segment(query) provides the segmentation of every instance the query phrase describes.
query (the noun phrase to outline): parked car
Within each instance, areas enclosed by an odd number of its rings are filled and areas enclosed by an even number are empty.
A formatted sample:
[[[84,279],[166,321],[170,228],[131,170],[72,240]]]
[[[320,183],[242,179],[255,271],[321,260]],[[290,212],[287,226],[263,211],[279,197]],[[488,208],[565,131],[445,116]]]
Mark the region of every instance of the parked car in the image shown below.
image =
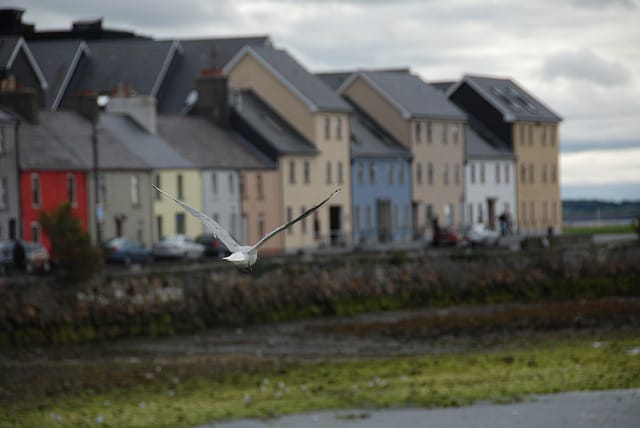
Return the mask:
[[[148,263],[152,261],[151,250],[143,245],[139,240],[126,237],[115,237],[105,242],[102,247],[105,260],[108,263],[122,263],[126,265],[129,265],[133,263]]]
[[[439,227],[433,234],[432,244],[435,246],[456,246],[460,240],[457,231],[452,227]]]
[[[52,267],[50,255],[48,250],[39,243],[20,240],[21,243],[25,250],[25,268],[27,273],[42,272],[50,272]],[[4,272],[16,269],[13,256],[15,242],[11,240],[2,240],[0,243],[0,271]]]
[[[202,257],[205,250],[205,246],[182,234],[181,234],[164,237],[158,242],[153,245],[152,250],[152,255],[154,259],[171,258],[181,258],[196,259]]]
[[[465,231],[463,238],[465,243],[473,247],[478,246],[493,246],[497,245],[500,237],[500,233],[496,230],[492,230],[486,227],[483,223],[478,223],[474,225],[469,227]]]
[[[225,256],[229,254],[229,252],[222,242],[209,233],[205,233],[196,237],[195,242],[202,244],[205,248],[204,255],[208,257],[215,257],[220,258]]]

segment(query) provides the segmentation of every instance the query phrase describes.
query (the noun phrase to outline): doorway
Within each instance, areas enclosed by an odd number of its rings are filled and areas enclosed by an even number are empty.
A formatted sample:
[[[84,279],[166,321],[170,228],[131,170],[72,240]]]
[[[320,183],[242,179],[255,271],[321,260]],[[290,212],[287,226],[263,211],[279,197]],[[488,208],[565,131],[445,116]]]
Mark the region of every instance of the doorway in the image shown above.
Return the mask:
[[[342,207],[335,205],[330,207],[330,240],[332,246],[336,246],[340,244],[342,232]]]
[[[378,199],[376,202],[376,212],[377,228],[378,242],[388,242],[391,238],[391,204],[390,200],[386,200]]]
[[[496,224],[496,206],[495,208],[496,202],[496,198],[487,198],[487,211],[489,228],[492,230],[495,230]]]

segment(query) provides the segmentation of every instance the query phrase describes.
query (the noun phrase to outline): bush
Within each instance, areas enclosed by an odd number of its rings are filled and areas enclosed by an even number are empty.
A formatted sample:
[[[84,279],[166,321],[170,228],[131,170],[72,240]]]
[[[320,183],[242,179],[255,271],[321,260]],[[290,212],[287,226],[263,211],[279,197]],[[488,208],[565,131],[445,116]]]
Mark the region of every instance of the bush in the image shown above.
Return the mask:
[[[78,218],[73,215],[70,205],[66,203],[61,205],[51,213],[43,212],[40,219],[43,229],[50,238],[52,245],[52,257],[56,262],[62,273],[64,279],[74,282],[79,282],[89,279],[102,269],[102,259],[100,250],[92,245],[90,236],[87,232],[82,230],[82,226]]]
[[[640,238],[640,213],[632,223],[632,227],[638,236],[639,240]]]

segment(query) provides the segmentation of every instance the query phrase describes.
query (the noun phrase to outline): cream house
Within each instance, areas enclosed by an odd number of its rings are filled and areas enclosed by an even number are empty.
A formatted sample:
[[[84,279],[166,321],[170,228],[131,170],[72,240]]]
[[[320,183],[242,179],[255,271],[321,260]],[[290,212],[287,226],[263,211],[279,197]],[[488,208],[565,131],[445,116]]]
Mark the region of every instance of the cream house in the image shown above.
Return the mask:
[[[282,190],[282,222],[298,215],[324,198],[339,186],[343,188],[327,206],[318,211],[312,218],[302,221],[284,234],[285,250],[290,252],[320,246],[345,245],[351,235],[350,152],[349,105],[316,76],[310,73],[285,51],[264,47],[245,47],[224,67],[224,74],[228,77],[229,86],[238,90],[232,102],[236,111],[243,112],[246,95],[254,96],[275,114],[262,119],[267,121],[276,116],[285,122],[267,124],[272,128],[275,137],[279,127],[290,127],[304,143],[284,150],[276,150],[280,186]]]

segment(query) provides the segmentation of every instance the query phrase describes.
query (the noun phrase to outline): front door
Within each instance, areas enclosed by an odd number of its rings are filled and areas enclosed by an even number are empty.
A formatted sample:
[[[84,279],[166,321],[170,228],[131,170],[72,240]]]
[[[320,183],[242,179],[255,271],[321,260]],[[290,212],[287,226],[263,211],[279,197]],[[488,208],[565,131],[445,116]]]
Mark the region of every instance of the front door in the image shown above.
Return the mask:
[[[335,246],[339,245],[342,233],[342,207],[334,205],[335,206],[330,206],[330,233],[331,245]]]
[[[495,230],[496,215],[495,208],[496,199],[494,198],[487,198],[487,205],[488,221],[489,227],[491,230]]]
[[[377,235],[379,242],[388,242],[391,238],[391,202],[388,200],[384,200],[378,199],[376,202]]]

